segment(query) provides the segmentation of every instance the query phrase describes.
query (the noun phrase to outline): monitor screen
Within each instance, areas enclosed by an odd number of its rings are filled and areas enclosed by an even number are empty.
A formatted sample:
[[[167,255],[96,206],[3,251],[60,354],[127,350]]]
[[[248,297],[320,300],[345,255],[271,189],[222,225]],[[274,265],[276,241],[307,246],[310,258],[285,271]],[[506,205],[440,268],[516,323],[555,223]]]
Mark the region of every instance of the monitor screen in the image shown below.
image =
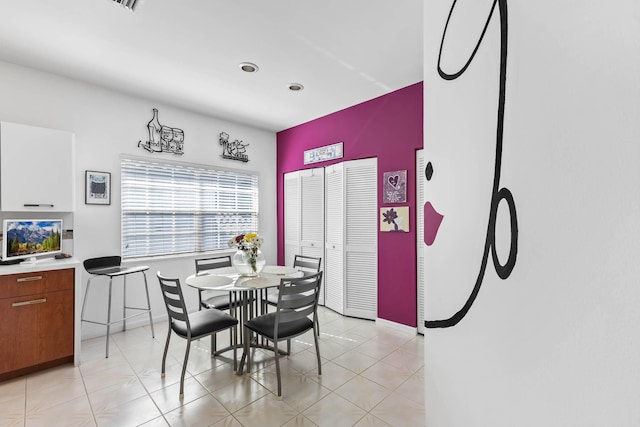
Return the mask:
[[[48,220],[32,220],[18,219],[14,220],[8,219],[3,221],[3,230],[4,242],[2,252],[2,260],[5,261],[22,259],[54,254],[61,253],[62,225],[62,219]]]

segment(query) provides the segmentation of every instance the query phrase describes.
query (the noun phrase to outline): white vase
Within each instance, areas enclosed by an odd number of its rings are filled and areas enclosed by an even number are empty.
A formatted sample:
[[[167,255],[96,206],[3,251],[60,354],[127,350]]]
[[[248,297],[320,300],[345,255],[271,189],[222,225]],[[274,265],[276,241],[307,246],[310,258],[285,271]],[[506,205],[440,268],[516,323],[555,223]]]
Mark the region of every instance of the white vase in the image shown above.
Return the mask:
[[[266,263],[266,259],[261,251],[258,248],[255,253],[248,251],[237,250],[232,259],[232,264],[242,276],[257,276],[263,269]]]

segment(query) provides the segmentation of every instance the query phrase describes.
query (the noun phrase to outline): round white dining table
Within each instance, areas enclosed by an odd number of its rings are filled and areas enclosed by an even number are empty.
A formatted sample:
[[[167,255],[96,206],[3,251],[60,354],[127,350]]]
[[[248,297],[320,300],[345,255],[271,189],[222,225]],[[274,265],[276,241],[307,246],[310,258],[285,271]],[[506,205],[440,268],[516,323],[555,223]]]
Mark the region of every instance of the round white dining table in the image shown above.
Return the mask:
[[[254,302],[266,298],[266,290],[279,286],[282,278],[291,277],[302,277],[305,273],[292,267],[272,265],[268,265],[256,276],[243,276],[233,267],[225,267],[204,271],[186,278],[185,283],[191,287],[202,290],[225,291],[229,292],[231,311],[234,315],[238,308],[241,313],[239,326],[244,330],[243,324],[253,316],[253,305],[245,303],[250,301],[249,294],[254,292]],[[229,350],[234,347],[228,347],[215,352],[218,354]],[[244,331],[243,340],[248,340],[248,332]],[[237,370],[237,361],[234,359],[234,370]],[[239,348],[236,338],[234,345]]]

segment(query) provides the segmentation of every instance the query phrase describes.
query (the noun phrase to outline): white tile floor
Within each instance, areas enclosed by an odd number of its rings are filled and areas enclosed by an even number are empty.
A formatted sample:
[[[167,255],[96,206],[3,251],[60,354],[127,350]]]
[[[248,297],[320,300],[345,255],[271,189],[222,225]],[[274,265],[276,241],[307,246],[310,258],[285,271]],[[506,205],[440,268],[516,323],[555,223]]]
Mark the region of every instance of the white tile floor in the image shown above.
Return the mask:
[[[255,350],[253,372],[239,376],[233,372],[229,352],[215,358],[209,357],[210,339],[203,339],[192,346],[185,382],[184,400],[179,399],[179,380],[186,341],[173,334],[164,378],[159,375],[167,322],[155,324],[156,337],[152,339],[149,327],[141,327],[112,335],[110,358],[104,358],[104,337],[83,341],[81,367],[67,365],[0,383],[0,426],[225,426],[412,426],[424,426],[424,410],[423,337],[402,332],[364,320],[343,317],[327,309],[319,308],[319,316],[321,328],[320,347],[323,374],[318,377],[312,334],[305,334],[294,341],[291,356],[281,358],[283,373],[283,397],[276,397],[276,378],[272,352]],[[228,335],[219,337],[219,345],[228,343]]]

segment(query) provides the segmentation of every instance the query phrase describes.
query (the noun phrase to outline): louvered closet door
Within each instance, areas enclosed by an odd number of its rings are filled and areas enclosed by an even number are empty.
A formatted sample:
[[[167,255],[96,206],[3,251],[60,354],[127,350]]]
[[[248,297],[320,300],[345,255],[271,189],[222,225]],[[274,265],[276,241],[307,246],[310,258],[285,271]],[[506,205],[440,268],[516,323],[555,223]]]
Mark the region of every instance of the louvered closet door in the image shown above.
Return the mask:
[[[339,313],[344,315],[344,254],[343,250],[344,230],[344,182],[343,163],[325,167],[325,198],[326,202],[325,217],[325,259],[324,266],[325,306]]]
[[[301,199],[300,194],[299,171],[284,174],[284,243],[285,265],[289,266],[293,265],[295,255],[300,253],[300,215]]]
[[[344,168],[345,191],[344,195],[345,209],[345,301],[344,314],[351,316],[369,319],[375,319],[377,315],[377,230],[378,226],[377,197],[377,158],[343,162]]]
[[[300,222],[300,254],[308,256],[318,257],[322,259],[322,263],[321,267],[324,268],[325,259],[324,252],[324,202],[325,198],[324,183],[324,168],[316,168],[300,171],[300,187],[301,205],[300,209],[301,213]],[[324,299],[325,289],[322,287],[320,297],[319,304],[324,305]]]
[[[423,207],[426,201],[425,188],[425,177],[424,172],[425,168],[424,153],[422,149],[416,151],[416,217],[417,229],[416,233],[417,255],[417,329],[419,333],[424,334],[425,330],[424,323],[425,317],[424,310],[425,304],[424,297],[425,257],[424,228],[424,211]]]

